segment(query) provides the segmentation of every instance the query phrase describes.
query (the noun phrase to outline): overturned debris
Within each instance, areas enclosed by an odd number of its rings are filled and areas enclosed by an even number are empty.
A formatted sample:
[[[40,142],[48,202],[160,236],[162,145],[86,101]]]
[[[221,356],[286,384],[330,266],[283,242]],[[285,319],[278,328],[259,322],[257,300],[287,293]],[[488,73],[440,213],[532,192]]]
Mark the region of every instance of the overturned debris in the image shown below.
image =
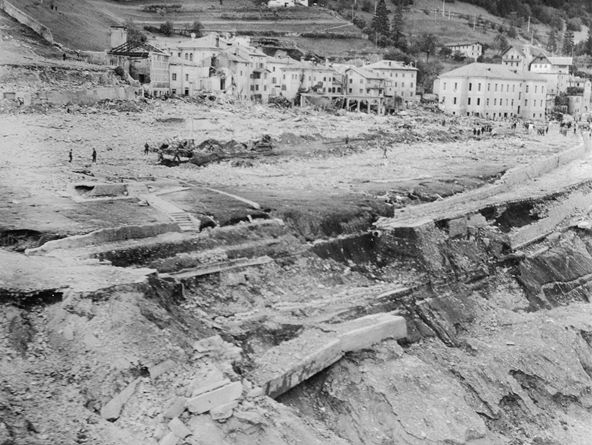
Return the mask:
[[[261,139],[244,143],[237,141],[233,139],[228,141],[219,141],[215,139],[207,139],[198,144],[192,139],[180,140],[176,139],[162,143],[156,150],[159,154],[160,162],[167,165],[174,165],[183,162],[182,158],[186,161],[201,166],[226,160],[245,158],[255,158],[261,155],[267,156],[271,154],[273,149],[272,138],[268,135],[264,135]]]

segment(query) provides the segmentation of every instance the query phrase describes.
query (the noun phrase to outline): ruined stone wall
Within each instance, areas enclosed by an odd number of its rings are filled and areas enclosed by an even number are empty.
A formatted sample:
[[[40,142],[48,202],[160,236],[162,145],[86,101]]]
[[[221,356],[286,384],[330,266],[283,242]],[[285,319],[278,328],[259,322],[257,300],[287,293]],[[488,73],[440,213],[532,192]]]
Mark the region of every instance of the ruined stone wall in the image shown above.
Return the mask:
[[[6,0],[0,0],[0,8],[4,11],[9,15],[18,21],[22,24],[30,28],[42,37],[49,42],[53,44],[54,42],[53,36],[49,28],[39,22]]]

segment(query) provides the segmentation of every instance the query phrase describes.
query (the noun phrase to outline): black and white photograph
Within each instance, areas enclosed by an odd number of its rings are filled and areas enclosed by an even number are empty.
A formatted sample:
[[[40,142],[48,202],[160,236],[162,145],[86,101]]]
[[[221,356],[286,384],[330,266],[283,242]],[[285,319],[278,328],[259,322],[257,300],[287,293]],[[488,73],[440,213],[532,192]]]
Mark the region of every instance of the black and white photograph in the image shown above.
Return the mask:
[[[0,0],[0,445],[592,445],[592,0]]]

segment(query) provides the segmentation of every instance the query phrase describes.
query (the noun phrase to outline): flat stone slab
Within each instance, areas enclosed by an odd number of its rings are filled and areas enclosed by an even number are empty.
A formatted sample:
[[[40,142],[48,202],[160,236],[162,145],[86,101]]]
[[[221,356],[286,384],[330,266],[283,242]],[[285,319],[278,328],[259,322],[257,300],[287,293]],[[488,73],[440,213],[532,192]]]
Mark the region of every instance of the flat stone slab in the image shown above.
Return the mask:
[[[321,328],[308,330],[298,337],[282,343],[268,351],[256,360],[256,369],[248,377],[263,389],[264,393],[271,397],[275,398],[341,359],[345,353],[365,349],[387,338],[401,339],[407,336],[406,322],[404,318],[390,313],[381,313],[367,316],[351,321],[333,325],[326,325]]]
[[[231,403],[239,398],[242,393],[242,384],[239,382],[233,382],[214,390],[206,392],[200,395],[187,400],[187,409],[191,412],[197,414],[202,414],[221,406]]]
[[[88,293],[113,287],[118,285],[137,284],[147,282],[148,276],[155,273],[154,269],[140,268],[124,268],[92,262],[83,262],[70,259],[62,259],[54,257],[38,256],[29,256],[12,252],[0,252],[0,302],[6,301],[16,304],[27,304],[33,302],[37,295],[49,292],[62,293],[68,290],[75,292]]]

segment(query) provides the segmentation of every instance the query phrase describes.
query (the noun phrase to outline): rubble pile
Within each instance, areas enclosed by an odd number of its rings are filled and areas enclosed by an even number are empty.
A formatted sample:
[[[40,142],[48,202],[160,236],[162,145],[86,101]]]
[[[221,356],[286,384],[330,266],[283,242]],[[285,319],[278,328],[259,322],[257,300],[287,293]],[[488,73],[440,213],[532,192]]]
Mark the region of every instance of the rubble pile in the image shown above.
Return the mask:
[[[203,166],[212,163],[219,162],[224,160],[251,159],[261,156],[267,156],[272,154],[273,145],[271,136],[265,135],[260,139],[243,143],[233,139],[226,141],[221,141],[211,138],[205,140],[198,144],[192,139],[172,139],[161,144],[156,150],[159,154],[161,163],[170,164],[171,160],[181,163],[181,157],[196,165]]]

